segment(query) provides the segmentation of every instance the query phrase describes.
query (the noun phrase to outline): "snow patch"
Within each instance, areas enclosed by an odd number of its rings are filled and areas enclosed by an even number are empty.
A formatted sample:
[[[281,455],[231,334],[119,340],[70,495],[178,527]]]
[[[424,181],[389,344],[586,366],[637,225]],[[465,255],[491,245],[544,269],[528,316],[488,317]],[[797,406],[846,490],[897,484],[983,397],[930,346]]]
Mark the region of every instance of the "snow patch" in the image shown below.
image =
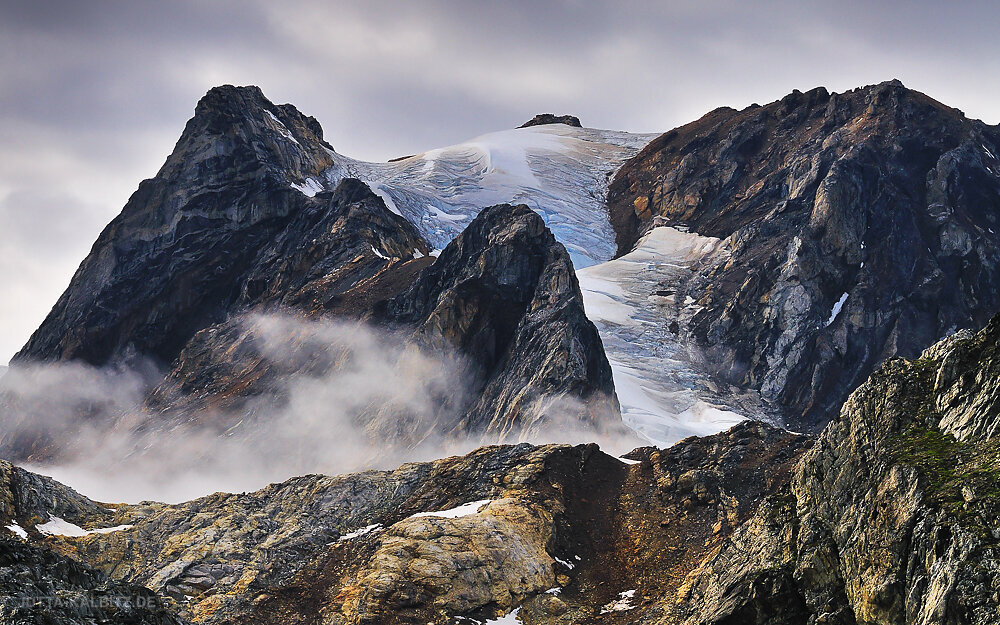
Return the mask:
[[[388,209],[396,215],[403,216],[396,204],[391,195],[380,185],[375,185],[370,188],[376,195],[382,199]]]
[[[7,529],[14,533],[23,540],[27,539],[28,536],[26,531],[16,522],[12,522],[11,524],[6,526],[6,530]]]
[[[56,516],[50,516],[49,520],[45,523],[40,525],[36,525],[35,529],[41,533],[47,535],[54,535],[72,537],[78,537],[85,536],[89,534],[105,534],[133,528],[133,525],[121,525],[112,527],[87,530]]]
[[[343,535],[338,538],[338,541],[344,541],[359,537],[383,529],[383,527],[379,522],[353,531]]]
[[[301,192],[304,195],[308,197],[313,197],[318,193],[324,190],[323,185],[317,180],[313,178],[310,178],[305,180],[302,184],[291,183],[290,186]]]
[[[295,138],[285,124],[278,119],[271,111],[265,109],[265,112],[271,119],[275,123],[276,129],[283,137],[298,145],[301,145]]]
[[[627,611],[632,609],[636,606],[631,605],[631,601],[635,595],[636,589],[621,592],[616,600],[604,605],[601,610],[601,614],[606,614],[621,611]]]
[[[370,247],[373,253],[375,253],[378,257],[386,260],[390,260],[390,258],[379,251],[372,245],[370,245]]]
[[[409,518],[427,517],[456,518],[477,514],[481,508],[493,502],[493,500],[486,499],[467,503],[450,509],[440,511],[428,512],[424,512],[413,514]]]
[[[501,618],[484,621],[482,625],[519,625],[521,622],[518,616],[520,610],[520,606]]]
[[[847,299],[849,294],[845,292],[834,305],[832,309],[829,317],[826,322],[824,327],[828,327],[834,322],[841,311],[843,306]]]
[[[621,462],[627,465],[632,465],[641,464],[641,461],[637,460],[630,459],[622,457],[618,457],[617,459]]]
[[[575,568],[575,564],[571,562],[563,560],[557,557],[553,557],[554,560],[560,564],[571,570]]]

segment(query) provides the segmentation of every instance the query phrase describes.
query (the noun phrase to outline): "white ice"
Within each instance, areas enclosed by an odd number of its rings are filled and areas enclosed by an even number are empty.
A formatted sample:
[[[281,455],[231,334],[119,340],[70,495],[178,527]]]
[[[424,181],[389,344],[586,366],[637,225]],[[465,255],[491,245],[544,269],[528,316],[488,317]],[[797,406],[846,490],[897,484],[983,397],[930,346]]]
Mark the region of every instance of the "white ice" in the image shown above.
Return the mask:
[[[829,327],[836,319],[843,307],[843,306],[847,299],[849,294],[845,292],[838,300],[834,305],[832,309],[829,317],[825,324],[825,327]]]
[[[687,350],[669,330],[669,310],[674,302],[674,295],[661,296],[654,294],[689,276],[694,263],[712,254],[722,253],[719,239],[702,236],[671,227],[658,227],[647,233],[632,252],[620,258],[578,270],[578,276],[587,314],[599,330],[611,367],[624,423],[653,444],[663,448],[691,435],[704,436],[722,431],[745,419],[743,415],[725,406],[717,405],[715,397],[705,397],[700,383],[705,379],[692,364]],[[698,310],[694,298],[686,296],[681,316],[689,316]]]

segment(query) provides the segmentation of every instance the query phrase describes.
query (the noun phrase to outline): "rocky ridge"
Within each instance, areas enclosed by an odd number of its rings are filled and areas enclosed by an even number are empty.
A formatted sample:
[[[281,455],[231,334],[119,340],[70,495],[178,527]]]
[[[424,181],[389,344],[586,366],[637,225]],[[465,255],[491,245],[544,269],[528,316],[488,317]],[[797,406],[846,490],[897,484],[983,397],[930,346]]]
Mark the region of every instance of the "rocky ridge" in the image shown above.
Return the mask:
[[[557,115],[549,113],[545,113],[536,115],[530,120],[518,127],[523,128],[540,125],[555,124],[564,124],[573,127],[582,127],[580,120],[576,116],[568,115]]]

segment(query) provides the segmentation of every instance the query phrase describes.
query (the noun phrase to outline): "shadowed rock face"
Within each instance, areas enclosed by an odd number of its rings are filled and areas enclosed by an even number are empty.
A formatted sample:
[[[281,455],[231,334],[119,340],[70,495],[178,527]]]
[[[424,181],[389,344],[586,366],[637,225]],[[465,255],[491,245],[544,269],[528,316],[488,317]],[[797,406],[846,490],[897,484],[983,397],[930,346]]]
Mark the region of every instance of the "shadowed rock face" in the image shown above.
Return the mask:
[[[525,206],[500,205],[484,209],[470,225],[408,289],[377,307],[375,318],[414,327],[413,338],[425,346],[456,350],[472,364],[478,398],[467,408],[457,428],[462,431],[516,439],[541,427],[612,428],[621,423],[611,372],[597,329],[585,316],[582,297],[569,255],[545,226],[541,218]]]
[[[537,115],[530,120],[518,127],[524,128],[537,125],[558,124],[563,124],[575,127],[582,127],[579,118],[571,115],[563,115],[559,116],[547,113]]]
[[[1000,132],[893,81],[836,95],[821,88],[741,111],[719,108],[697,121],[660,136],[620,170],[609,191],[609,207],[621,254],[628,251],[646,227],[654,224],[685,226],[700,234],[722,238],[731,252],[725,262],[705,266],[692,278],[686,292],[702,308],[685,330],[704,348],[706,367],[726,382],[760,391],[764,399],[781,408],[793,426],[819,427],[834,415],[848,394],[883,360],[894,355],[911,357],[958,327],[981,327],[1000,306],[996,285],[1000,270]]]
[[[416,444],[428,436],[481,437],[484,441],[519,440],[553,427],[593,433],[624,434],[610,370],[597,330],[585,316],[581,296],[568,253],[554,238],[537,214],[523,206],[500,205],[486,209],[436,259],[424,258],[403,262],[396,258],[363,275],[348,271],[350,254],[363,261],[365,244],[345,248],[349,254],[330,264],[332,273],[319,272],[322,286],[338,293],[332,299],[285,297],[281,301],[322,315],[331,307],[342,317],[360,318],[429,353],[456,359],[456,375],[432,422],[414,422],[384,406],[375,406],[360,419],[368,431],[384,438],[384,444]],[[336,345],[310,340],[308,324],[290,329],[285,341],[296,348],[277,352],[265,349],[253,320],[240,314],[196,334],[181,353],[172,372],[151,397],[151,407],[190,420],[192,414],[210,415],[222,429],[247,417],[244,400],[273,394],[277,401],[263,404],[269,410],[281,402],[283,382],[293,375],[323,376],[337,369],[343,358]],[[324,237],[335,241],[343,230],[352,236],[368,235],[374,227],[363,220],[350,229],[330,228],[328,221],[351,223],[327,206],[316,229],[289,228],[301,240],[322,248]],[[295,267],[294,255],[306,245],[296,242],[273,253],[278,260],[262,264],[277,272],[266,284],[287,282],[286,266]],[[376,243],[388,254],[410,256],[411,238],[400,247]],[[349,289],[334,289],[341,274]],[[299,291],[283,286],[275,291],[292,295]],[[390,215],[383,207],[375,207],[381,216]],[[410,278],[406,286],[396,274]],[[316,290],[314,280],[305,291]]]
[[[309,198],[289,186],[321,171],[332,163],[318,123],[289,105],[275,106],[256,88],[224,86],[213,89],[200,101],[175,148],[155,178],[142,182],[123,210],[102,233],[60,300],[14,361],[80,360],[97,365],[125,360],[135,355],[154,358],[165,364],[172,361],[195,332],[223,319],[243,294],[243,284],[259,253],[310,204]]]

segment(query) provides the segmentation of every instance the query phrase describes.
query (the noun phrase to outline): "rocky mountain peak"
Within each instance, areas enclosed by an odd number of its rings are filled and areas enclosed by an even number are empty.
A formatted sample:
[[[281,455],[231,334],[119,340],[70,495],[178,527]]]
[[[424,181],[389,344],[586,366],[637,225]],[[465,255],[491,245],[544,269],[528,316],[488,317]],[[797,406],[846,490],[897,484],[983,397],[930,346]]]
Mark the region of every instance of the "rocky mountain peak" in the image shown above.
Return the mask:
[[[981,326],[1000,306],[1000,298],[992,286],[1000,275],[1000,132],[894,80],[837,94],[821,88],[790,94],[773,103],[741,110],[721,109],[658,137],[618,172],[609,190],[608,203],[621,254],[629,251],[643,232],[656,225],[678,226],[726,241],[728,258],[693,282],[689,294],[701,307],[688,328],[697,342],[710,352],[706,365],[728,382],[756,389],[799,427],[824,424],[877,363],[892,355],[916,356],[920,350],[956,328]]]
[[[575,127],[582,127],[578,117],[570,115],[556,115],[549,113],[543,113],[535,116],[530,120],[518,127],[523,128],[537,125],[558,124],[563,124]]]

